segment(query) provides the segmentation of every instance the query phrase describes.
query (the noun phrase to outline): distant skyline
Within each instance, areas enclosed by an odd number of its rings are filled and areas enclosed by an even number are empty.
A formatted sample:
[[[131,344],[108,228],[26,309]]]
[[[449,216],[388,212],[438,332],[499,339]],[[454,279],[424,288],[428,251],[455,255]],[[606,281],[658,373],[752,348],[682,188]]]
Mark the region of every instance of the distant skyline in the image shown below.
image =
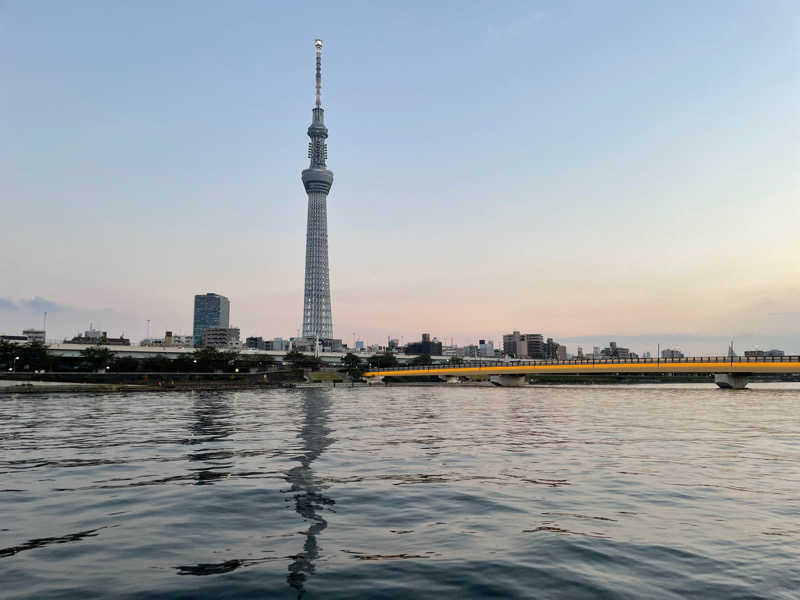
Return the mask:
[[[587,351],[612,339],[643,352],[670,338],[689,353],[722,353],[732,337],[741,351],[756,344],[800,353],[800,10],[795,2],[614,3],[542,2],[273,4],[47,2],[13,0],[0,4],[0,75],[4,82],[0,101],[0,184],[3,244],[0,256],[0,334],[38,326],[48,311],[48,338],[66,338],[90,326],[140,340],[150,319],[151,334],[191,333],[194,294],[218,292],[231,300],[230,323],[247,335],[293,337],[302,324],[306,197],[298,172],[307,165],[306,132],[314,103],[313,39],[325,41],[325,103],[334,186],[327,203],[334,335],[351,344],[353,335],[376,344],[390,336],[415,341],[423,331],[463,345],[512,331],[537,332]]]

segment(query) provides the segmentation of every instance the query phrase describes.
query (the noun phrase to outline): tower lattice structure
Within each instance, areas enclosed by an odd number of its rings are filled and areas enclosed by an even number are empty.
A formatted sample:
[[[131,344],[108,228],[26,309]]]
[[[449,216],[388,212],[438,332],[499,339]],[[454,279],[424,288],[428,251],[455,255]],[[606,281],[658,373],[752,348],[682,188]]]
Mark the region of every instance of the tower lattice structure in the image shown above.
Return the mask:
[[[324,123],[324,111],[321,105],[321,65],[322,41],[318,39],[315,41],[316,59],[316,100],[315,107],[312,111],[312,122],[307,131],[310,141],[308,146],[309,168],[302,171],[302,179],[308,198],[304,300],[302,337],[326,339],[333,337],[333,331],[330,292],[327,228],[327,197],[333,182],[333,172],[326,167],[328,130]]]

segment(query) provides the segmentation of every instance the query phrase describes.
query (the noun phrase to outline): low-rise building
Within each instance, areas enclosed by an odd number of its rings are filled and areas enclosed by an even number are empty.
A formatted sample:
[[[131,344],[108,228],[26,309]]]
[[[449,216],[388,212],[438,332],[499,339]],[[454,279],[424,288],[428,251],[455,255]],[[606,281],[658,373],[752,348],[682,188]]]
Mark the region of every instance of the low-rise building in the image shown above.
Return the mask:
[[[684,358],[684,354],[680,350],[667,348],[662,350],[661,351],[661,358],[669,359]]]
[[[255,337],[256,336],[246,337],[245,347],[250,349],[267,350],[267,345],[271,342],[266,342],[261,336]]]
[[[25,329],[22,333],[27,339],[29,343],[37,343],[46,344],[46,339],[45,330],[31,329]]]
[[[616,342],[611,341],[608,347],[603,349],[600,353],[602,357],[611,358],[630,358],[631,356],[630,350],[627,348],[618,346]]]
[[[479,340],[478,349],[478,353],[480,357],[494,357],[494,346],[492,340]]]
[[[421,355],[425,354],[433,356],[438,356],[442,355],[442,343],[435,338],[432,341],[429,333],[423,333],[422,338],[420,342],[412,342],[407,345],[405,353],[413,355]]]
[[[237,349],[242,347],[240,339],[240,329],[227,327],[207,327],[202,334],[202,347]]]
[[[755,350],[749,350],[744,352],[744,356],[747,358],[764,357],[778,357],[785,356],[785,352],[781,350],[775,349],[765,351],[757,349]]]
[[[105,345],[122,346],[130,346],[130,339],[126,338],[122,335],[117,338],[112,338],[108,337],[107,332],[96,330],[90,327],[90,329],[85,331],[83,335],[77,335],[69,340],[63,340],[65,344]]]

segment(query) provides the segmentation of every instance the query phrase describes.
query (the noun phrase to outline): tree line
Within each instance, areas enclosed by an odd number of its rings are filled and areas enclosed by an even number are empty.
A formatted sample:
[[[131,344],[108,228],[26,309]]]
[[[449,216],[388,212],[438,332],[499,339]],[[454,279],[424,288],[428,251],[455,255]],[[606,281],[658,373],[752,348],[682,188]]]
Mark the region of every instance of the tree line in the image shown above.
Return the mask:
[[[34,342],[18,345],[0,339],[0,368],[3,372],[14,371],[24,372],[47,371],[105,371],[118,373],[151,372],[234,372],[238,370],[265,370],[276,363],[271,355],[255,355],[243,354],[233,350],[219,350],[215,348],[200,348],[172,359],[162,355],[155,355],[147,358],[119,357],[106,346],[100,345],[87,347],[81,351],[79,357],[56,356],[48,350],[47,346],[39,342]],[[338,369],[358,380],[368,368],[391,368],[399,365],[396,356],[390,353],[375,355],[363,358],[350,352],[342,358]],[[320,358],[290,350],[281,361],[290,368],[317,370],[327,365]],[[410,364],[416,366],[424,366],[433,364],[431,356],[426,354],[414,358]],[[460,364],[464,360],[453,357],[450,364]]]

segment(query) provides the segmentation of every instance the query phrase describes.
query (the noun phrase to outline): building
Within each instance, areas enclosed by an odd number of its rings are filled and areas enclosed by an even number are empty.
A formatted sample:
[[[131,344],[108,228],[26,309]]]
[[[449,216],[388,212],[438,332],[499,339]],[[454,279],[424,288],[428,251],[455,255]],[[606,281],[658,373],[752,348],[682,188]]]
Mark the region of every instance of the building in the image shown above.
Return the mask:
[[[327,338],[315,338],[301,337],[293,339],[293,349],[300,352],[310,353],[323,352],[347,352],[347,346],[343,343],[341,339]]]
[[[583,347],[579,346],[577,348],[577,358],[580,359],[584,358],[584,354]]]
[[[670,359],[684,358],[684,354],[680,350],[667,348],[662,350],[661,351],[661,358]]]
[[[630,358],[631,354],[629,348],[619,347],[615,341],[611,341],[608,347],[603,349],[600,353],[600,356],[604,358]]]
[[[46,339],[45,330],[31,329],[25,329],[22,333],[27,339],[29,343],[37,343],[46,344]]]
[[[281,351],[288,350],[289,346],[289,341],[283,339],[279,337],[275,337],[270,343],[270,350],[275,351]]]
[[[441,353],[441,356],[454,357],[463,357],[463,350],[456,345],[443,345]]]
[[[478,355],[481,357],[494,357],[494,346],[492,340],[479,340],[478,349]]]
[[[193,346],[197,347],[201,346],[203,333],[208,327],[223,328],[229,328],[230,303],[228,298],[214,293],[200,294],[194,296]]]
[[[122,335],[118,338],[109,338],[106,332],[93,329],[90,325],[90,329],[85,331],[83,335],[78,335],[69,340],[64,340],[64,344],[106,345],[130,346],[130,340],[126,338]]]
[[[518,358],[524,358],[543,359],[545,356],[545,348],[543,336],[540,334],[521,334],[518,330],[503,336],[503,353]]]
[[[203,347],[214,348],[220,348],[237,349],[241,348],[240,332],[239,328],[217,327],[208,327],[203,331],[201,343]]]
[[[170,331],[166,331],[164,338],[143,338],[138,345],[148,347],[158,346],[175,347],[194,347],[194,338],[190,335],[175,335]]]
[[[426,354],[433,356],[442,356],[442,343],[435,338],[432,341],[429,333],[423,333],[421,341],[409,343],[406,348],[405,354],[419,355]]]
[[[330,291],[327,227],[327,197],[333,182],[333,173],[326,167],[328,130],[324,123],[324,111],[321,105],[321,65],[322,41],[318,39],[315,41],[316,57],[316,98],[315,107],[312,111],[312,123],[307,131],[310,140],[308,154],[310,161],[309,168],[302,171],[302,180],[308,199],[304,300],[302,327],[302,337],[308,339],[333,339],[333,332]]]
[[[28,338],[23,335],[0,335],[0,341],[19,345],[28,343]]]
[[[744,352],[744,356],[747,358],[766,357],[780,357],[785,356],[785,352],[777,349],[767,350],[768,351],[760,350],[749,350]]]
[[[355,351],[358,352],[363,352],[365,348],[365,344],[363,340],[359,340],[355,341]]]
[[[567,357],[566,346],[555,342],[552,338],[548,338],[544,346],[544,358],[548,360],[566,360]]]
[[[245,347],[249,349],[266,350],[267,346],[271,342],[267,342],[260,336],[256,337],[247,337],[245,343]]]

